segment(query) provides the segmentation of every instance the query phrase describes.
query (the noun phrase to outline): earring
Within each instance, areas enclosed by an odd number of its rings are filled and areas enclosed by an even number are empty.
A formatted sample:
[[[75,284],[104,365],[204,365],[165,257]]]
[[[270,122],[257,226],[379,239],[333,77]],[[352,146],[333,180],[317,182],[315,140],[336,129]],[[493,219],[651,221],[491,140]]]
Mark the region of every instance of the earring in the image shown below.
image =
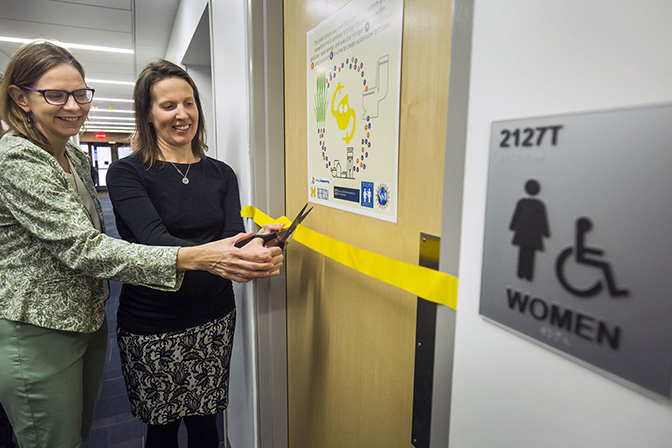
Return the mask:
[[[26,114],[27,127],[32,129],[33,125],[33,121],[32,118],[28,112]]]

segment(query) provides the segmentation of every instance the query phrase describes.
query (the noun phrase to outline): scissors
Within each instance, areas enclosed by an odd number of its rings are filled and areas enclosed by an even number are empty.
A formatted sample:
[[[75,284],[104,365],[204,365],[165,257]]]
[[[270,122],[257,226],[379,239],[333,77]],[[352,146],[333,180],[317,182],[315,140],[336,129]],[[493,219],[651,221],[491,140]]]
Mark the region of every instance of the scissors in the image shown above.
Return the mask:
[[[241,248],[255,238],[261,238],[264,245],[273,240],[279,238],[276,246],[284,249],[287,239],[291,236],[298,226],[313,209],[312,207],[304,213],[309,203],[306,203],[294,220],[288,229],[266,234],[255,234],[247,238],[235,243],[235,247]]]

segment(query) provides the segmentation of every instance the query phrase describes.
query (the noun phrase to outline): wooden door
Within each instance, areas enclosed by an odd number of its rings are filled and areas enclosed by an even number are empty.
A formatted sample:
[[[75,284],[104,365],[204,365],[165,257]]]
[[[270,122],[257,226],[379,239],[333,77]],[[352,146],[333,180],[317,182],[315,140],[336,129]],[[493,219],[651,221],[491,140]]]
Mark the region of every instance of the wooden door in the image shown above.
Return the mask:
[[[289,246],[287,257],[288,415],[290,448],[411,447],[416,298],[408,293],[359,273],[310,250],[298,243]],[[317,205],[305,223],[307,227],[353,246],[413,264],[418,264],[420,232],[440,235],[451,27],[453,3],[449,0],[405,0],[402,56],[398,204],[398,220],[396,224]],[[285,108],[287,216],[294,216],[308,199],[306,132],[306,33],[348,2],[344,0],[295,0],[284,3]]]

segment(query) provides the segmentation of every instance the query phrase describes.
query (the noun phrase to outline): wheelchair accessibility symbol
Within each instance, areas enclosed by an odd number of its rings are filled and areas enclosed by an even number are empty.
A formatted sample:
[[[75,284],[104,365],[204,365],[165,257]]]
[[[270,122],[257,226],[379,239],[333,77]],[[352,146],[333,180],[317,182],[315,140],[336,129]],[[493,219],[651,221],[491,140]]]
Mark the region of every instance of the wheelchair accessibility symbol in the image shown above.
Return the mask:
[[[592,221],[586,217],[581,217],[576,222],[576,229],[575,246],[563,249],[558,256],[555,263],[555,274],[562,287],[574,296],[585,298],[593,297],[602,291],[606,284],[609,294],[613,297],[625,297],[629,295],[629,291],[617,287],[610,263],[602,259],[604,251],[600,249],[587,246],[585,242],[586,235],[593,227]],[[530,179],[525,183],[525,190],[530,197],[520,199],[517,204],[508,229],[515,233],[511,244],[519,248],[517,274],[520,279],[532,282],[534,276],[535,252],[544,250],[544,239],[551,237],[548,218],[545,204],[536,197],[542,188],[538,180]],[[569,262],[588,267],[599,268],[603,277],[588,287],[576,286],[567,276],[565,266]]]
[[[616,282],[612,270],[611,265],[607,262],[600,259],[604,254],[603,250],[585,245],[585,236],[593,227],[592,221],[586,217],[581,217],[576,222],[576,243],[575,247],[568,247],[563,250],[556,259],[555,268],[556,275],[560,283],[567,291],[576,296],[584,298],[589,298],[595,296],[603,290],[605,281],[610,295],[613,297],[625,297],[629,295],[628,289],[620,289],[616,286]],[[567,278],[565,274],[565,263],[571,260],[580,265],[598,267],[602,272],[604,279],[600,279],[591,286],[583,289],[574,286]],[[570,258],[573,254],[574,258]]]

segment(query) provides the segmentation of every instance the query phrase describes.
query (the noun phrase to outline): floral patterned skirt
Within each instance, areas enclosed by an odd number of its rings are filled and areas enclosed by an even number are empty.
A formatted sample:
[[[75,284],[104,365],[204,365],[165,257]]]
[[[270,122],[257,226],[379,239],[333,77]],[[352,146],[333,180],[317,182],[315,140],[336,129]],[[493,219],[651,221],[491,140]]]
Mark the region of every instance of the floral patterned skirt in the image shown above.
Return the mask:
[[[153,335],[143,335],[131,334],[118,326],[117,339],[120,351],[122,370],[126,385],[132,414],[141,422],[155,425],[164,424],[186,416],[214,414],[228,406],[229,370],[236,316],[235,309],[224,317],[199,326],[180,331]]]

